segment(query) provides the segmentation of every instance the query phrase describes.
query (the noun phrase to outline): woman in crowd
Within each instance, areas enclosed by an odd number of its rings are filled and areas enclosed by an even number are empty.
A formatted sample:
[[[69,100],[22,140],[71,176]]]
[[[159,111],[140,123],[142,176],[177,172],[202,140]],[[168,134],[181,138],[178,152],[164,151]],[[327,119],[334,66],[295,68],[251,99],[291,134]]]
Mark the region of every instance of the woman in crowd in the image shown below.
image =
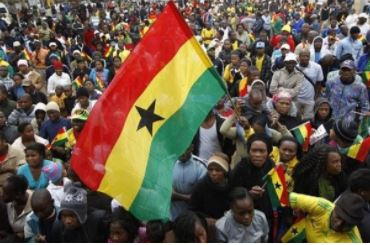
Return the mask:
[[[49,141],[35,134],[34,131],[33,126],[29,123],[21,123],[18,127],[18,131],[20,135],[13,143],[12,146],[22,151],[23,151],[30,145],[34,143],[40,143],[46,146],[47,145],[49,144]]]

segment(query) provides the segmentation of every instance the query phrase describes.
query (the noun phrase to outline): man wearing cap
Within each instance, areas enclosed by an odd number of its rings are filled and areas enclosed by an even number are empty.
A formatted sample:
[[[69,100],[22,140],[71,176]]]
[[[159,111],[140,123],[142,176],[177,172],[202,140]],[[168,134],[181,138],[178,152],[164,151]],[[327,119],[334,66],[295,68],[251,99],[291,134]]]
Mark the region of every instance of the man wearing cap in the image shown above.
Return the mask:
[[[346,191],[335,204],[323,198],[305,195],[292,192],[293,193],[289,193],[289,203],[291,208],[300,210],[306,213],[305,222],[305,230],[307,242],[312,243],[317,242],[326,243],[324,242],[335,243],[361,243],[362,241],[357,226],[361,221],[363,217],[363,211],[365,204],[360,195],[354,194]]]
[[[64,127],[64,128],[69,129],[71,128],[71,122],[65,118],[61,117],[60,112],[59,105],[58,107],[57,103],[52,101],[53,102],[49,102],[46,106],[46,112],[48,116],[49,120],[48,120],[42,124],[40,132],[40,136],[44,138],[49,140],[49,142],[53,142],[52,141],[60,129]]]
[[[296,56],[294,53],[288,53],[284,59],[284,63],[285,67],[279,70],[274,72],[271,82],[269,91],[273,95],[277,93],[279,89],[280,88],[286,88],[294,99],[298,94],[302,85],[304,78],[303,74],[296,70],[295,67],[297,65],[297,61]]]
[[[271,79],[271,58],[266,54],[265,53],[265,43],[262,41],[258,41],[256,44],[256,56],[251,58],[252,64],[259,70],[261,75],[260,76],[261,80],[268,84]]]
[[[55,94],[55,90],[57,86],[66,86],[71,85],[71,79],[68,73],[63,72],[63,66],[62,62],[58,61],[56,61],[55,63],[54,61],[53,67],[55,71],[54,73],[48,80],[47,92],[48,96],[53,96],[51,95]]]
[[[31,80],[26,79],[22,82],[22,86],[25,92],[31,95],[33,104],[37,104],[37,103],[41,102],[45,104],[47,103],[47,98],[45,94],[41,92],[36,90]]]
[[[71,117],[72,124],[72,128],[67,131],[68,139],[66,143],[66,148],[70,150],[74,147],[79,137],[80,133],[81,133],[89,115],[89,111],[82,109],[78,109],[73,112],[73,113]]]
[[[325,95],[329,101],[332,107],[333,112],[332,113],[334,119],[338,119],[346,117],[348,119],[354,119],[356,115],[354,112],[358,106],[361,110],[361,112],[369,112],[369,100],[366,86],[362,82],[355,79],[356,69],[354,61],[350,60],[346,60],[341,63],[340,68],[339,76],[337,76],[327,80],[326,84],[326,88]]]
[[[337,59],[341,59],[342,56],[346,54],[351,54],[356,63],[360,56],[362,48],[362,42],[358,39],[361,32],[360,28],[358,26],[354,26],[350,28],[350,36],[347,37],[343,39],[339,42],[337,47],[336,54]]]
[[[367,33],[370,29],[370,25],[368,23],[368,14],[364,13],[360,13],[358,17],[357,25],[360,29],[361,33],[362,36],[366,36]]]
[[[30,80],[37,91],[39,91],[43,89],[45,84],[44,83],[42,78],[40,74],[29,67],[28,62],[27,60],[22,59],[17,62],[17,65],[20,72],[21,73],[23,74],[26,80]]]

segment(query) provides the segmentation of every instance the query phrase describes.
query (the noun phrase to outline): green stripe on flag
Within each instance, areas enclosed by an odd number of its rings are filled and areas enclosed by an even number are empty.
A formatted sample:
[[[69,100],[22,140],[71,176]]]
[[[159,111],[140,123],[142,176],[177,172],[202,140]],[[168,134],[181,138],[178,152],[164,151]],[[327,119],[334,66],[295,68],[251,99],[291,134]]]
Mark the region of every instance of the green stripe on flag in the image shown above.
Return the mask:
[[[170,202],[169,202],[172,190],[172,171],[174,163],[190,144],[197,130],[209,112],[218,101],[225,93],[225,91],[221,85],[222,81],[213,67],[206,70],[198,79],[191,89],[182,107],[159,128],[152,141],[146,172],[142,185],[129,210],[142,220],[164,219],[168,218],[169,212]],[[211,80],[219,79],[220,85]],[[160,217],[154,215],[160,213]]]
[[[269,197],[271,201],[271,203],[274,208],[279,207],[281,206],[279,197],[278,196],[275,189],[274,185],[270,176],[268,176],[267,181],[267,185],[266,185]]]
[[[296,140],[297,138],[298,143],[302,145],[304,143],[305,139],[301,132],[299,128],[298,128],[293,131],[293,132],[295,136]]]

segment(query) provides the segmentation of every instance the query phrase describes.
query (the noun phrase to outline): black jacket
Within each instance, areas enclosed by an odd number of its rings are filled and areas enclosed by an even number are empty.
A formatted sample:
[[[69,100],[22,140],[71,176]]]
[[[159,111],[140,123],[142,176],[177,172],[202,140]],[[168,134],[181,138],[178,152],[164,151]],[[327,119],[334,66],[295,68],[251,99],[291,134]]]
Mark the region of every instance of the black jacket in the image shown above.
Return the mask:
[[[267,55],[265,55],[265,57],[263,61],[262,66],[261,75],[260,73],[261,80],[265,82],[265,84],[268,84],[272,77],[271,66],[271,58]],[[256,66],[256,56],[253,56],[251,59],[253,65]]]
[[[51,234],[49,242],[54,243],[103,243],[107,242],[108,237],[107,220],[107,216],[105,211],[101,210],[93,210],[95,211],[89,212],[87,220],[83,225],[78,228],[74,230],[66,230],[62,222],[58,222],[53,228]]]
[[[258,186],[262,187],[264,184],[263,178],[274,166],[273,160],[269,159],[265,162],[262,168],[258,168],[253,165],[248,158],[243,158],[236,166],[231,173],[229,183],[231,189],[237,187],[243,187],[249,190],[254,186]],[[261,198],[254,200],[255,208],[265,213],[266,217],[270,224],[272,219],[272,212],[271,203],[267,191]]]
[[[190,207],[191,210],[202,213],[207,217],[218,219],[223,216],[225,211],[229,209],[228,198],[229,190],[228,185],[221,187],[216,185],[212,183],[210,178],[207,174],[196,186],[193,191],[191,196]]]

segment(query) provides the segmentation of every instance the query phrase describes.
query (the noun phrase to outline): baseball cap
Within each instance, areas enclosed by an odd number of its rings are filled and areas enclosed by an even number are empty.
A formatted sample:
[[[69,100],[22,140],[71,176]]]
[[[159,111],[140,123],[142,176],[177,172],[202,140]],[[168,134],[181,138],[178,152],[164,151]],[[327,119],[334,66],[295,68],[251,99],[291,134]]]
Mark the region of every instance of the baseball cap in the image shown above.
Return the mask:
[[[284,60],[284,62],[290,61],[294,61],[297,62],[296,55],[294,53],[290,52],[291,53],[286,54],[286,56]]]
[[[340,68],[344,68],[355,69],[356,67],[354,61],[350,60],[346,60],[342,62],[340,66]]]
[[[260,48],[265,48],[265,43],[261,41],[260,41],[256,43],[256,47],[257,49]]]
[[[49,45],[49,47],[56,46],[58,45],[54,42],[50,42]]]
[[[290,48],[289,44],[286,43],[284,44],[280,47],[280,50],[284,49],[289,50],[290,50]]]
[[[74,111],[71,117],[71,120],[78,119],[76,120],[86,121],[88,118],[89,114],[87,110],[82,109],[78,109]]]
[[[21,46],[21,43],[19,41],[15,41],[14,43],[13,41],[13,47],[17,47]]]

